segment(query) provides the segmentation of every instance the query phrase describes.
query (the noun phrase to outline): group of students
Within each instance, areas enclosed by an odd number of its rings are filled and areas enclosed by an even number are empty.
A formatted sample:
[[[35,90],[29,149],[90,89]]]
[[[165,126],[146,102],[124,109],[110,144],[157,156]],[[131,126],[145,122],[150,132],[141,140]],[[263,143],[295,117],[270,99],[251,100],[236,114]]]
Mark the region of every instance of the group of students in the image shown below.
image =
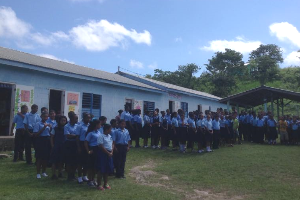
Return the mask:
[[[172,141],[172,149],[184,153],[189,149],[195,153],[212,152],[212,149],[218,149],[220,145],[227,145],[232,148],[235,143],[241,144],[241,140],[259,143],[266,141],[270,144],[275,144],[278,136],[277,127],[279,131],[281,142],[285,144],[298,144],[300,137],[299,131],[300,121],[295,117],[281,117],[278,123],[271,113],[260,112],[257,116],[255,112],[241,112],[240,116],[236,111],[228,113],[219,108],[216,113],[194,111],[187,114],[181,109],[171,114],[169,109],[159,112],[158,108],[150,115],[150,111],[145,111],[144,116],[141,116],[141,110],[131,110],[129,106],[125,104],[125,110],[118,110],[119,114],[107,124],[107,118],[103,116],[96,120],[90,113],[83,113],[82,121],[78,122],[78,116],[73,112],[68,112],[68,117],[57,114],[52,109],[48,114],[48,109],[44,107],[41,110],[41,116],[37,115],[38,106],[33,104],[29,113],[27,106],[23,105],[20,112],[14,117],[12,131],[16,128],[15,139],[14,161],[23,160],[23,151],[25,147],[26,164],[32,164],[31,147],[34,147],[36,160],[37,178],[47,177],[46,171],[47,165],[52,164],[52,179],[62,178],[62,169],[65,167],[69,180],[76,180],[80,183],[87,182],[90,187],[96,187],[100,190],[109,189],[108,176],[113,174],[118,178],[125,178],[124,173],[127,152],[132,147],[131,140],[135,141],[135,147],[140,148],[140,139],[143,139],[143,147],[148,148],[150,138],[150,144],[153,149],[167,149]],[[74,178],[77,169],[78,179]],[[102,177],[104,181],[104,186],[101,186]],[[55,174],[58,169],[58,175]],[[97,181],[95,178],[97,173]]]
[[[25,147],[25,155],[27,164],[32,164],[32,145],[35,151],[36,165],[37,174],[35,178],[47,177],[46,171],[47,165],[52,165],[52,179],[64,178],[62,172],[64,166],[68,175],[67,180],[76,180],[80,183],[87,182],[88,186],[95,187],[99,190],[112,189],[108,184],[108,175],[114,175],[118,178],[125,178],[124,173],[126,159],[126,155],[129,150],[131,139],[124,120],[120,120],[117,125],[117,120],[113,119],[110,124],[106,124],[107,118],[103,116],[96,120],[90,113],[83,113],[82,117],[82,121],[78,122],[78,116],[72,111],[68,113],[68,117],[61,115],[56,115],[55,111],[44,108],[41,109],[41,117],[37,112],[39,107],[35,104],[31,106],[31,112],[28,112],[28,108],[25,104],[21,108],[21,112],[17,113],[14,118],[11,132],[11,136],[15,127],[15,137],[14,162],[18,160],[24,160],[23,155],[23,151]],[[76,169],[79,177],[75,178]],[[102,178],[104,182],[103,187],[101,184]]]

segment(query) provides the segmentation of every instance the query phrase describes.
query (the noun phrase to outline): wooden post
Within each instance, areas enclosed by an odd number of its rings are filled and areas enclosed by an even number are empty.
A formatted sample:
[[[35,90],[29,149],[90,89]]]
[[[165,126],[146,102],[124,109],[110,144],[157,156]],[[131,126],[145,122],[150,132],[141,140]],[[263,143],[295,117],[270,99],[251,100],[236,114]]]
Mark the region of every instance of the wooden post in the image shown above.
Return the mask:
[[[229,112],[230,108],[230,101],[228,99],[227,104],[227,112]]]
[[[279,120],[279,100],[277,98],[277,117],[278,119],[276,120]]]
[[[239,114],[239,105],[238,104],[236,105],[237,109],[237,113]]]
[[[271,96],[271,108],[272,114],[274,117],[274,109],[273,100],[273,96]]]
[[[282,109],[281,107],[282,111],[282,117],[284,114],[284,106],[283,97],[281,100],[281,105]]]

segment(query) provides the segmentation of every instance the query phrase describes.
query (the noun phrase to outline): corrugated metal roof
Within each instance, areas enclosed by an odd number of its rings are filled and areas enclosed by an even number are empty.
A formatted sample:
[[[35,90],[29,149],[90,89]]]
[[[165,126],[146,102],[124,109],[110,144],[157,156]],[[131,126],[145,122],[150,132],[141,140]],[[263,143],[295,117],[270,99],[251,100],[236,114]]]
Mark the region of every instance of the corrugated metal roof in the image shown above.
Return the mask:
[[[61,61],[51,59],[18,51],[2,47],[0,47],[0,59],[19,62],[50,69],[59,71],[68,72],[68,73],[82,75],[106,80],[140,87],[155,90],[160,91],[160,89],[156,88],[140,82],[124,77],[120,75],[99,70],[94,69],[73,64]]]
[[[176,90],[180,92],[180,91],[190,93],[192,94],[201,96],[211,98],[218,100],[222,99],[221,98],[208,93],[203,92],[186,88],[179,86],[163,82],[147,78],[140,76],[130,74],[122,72],[120,73],[122,73],[139,78],[143,80],[148,81],[152,83],[156,84],[169,89]]]

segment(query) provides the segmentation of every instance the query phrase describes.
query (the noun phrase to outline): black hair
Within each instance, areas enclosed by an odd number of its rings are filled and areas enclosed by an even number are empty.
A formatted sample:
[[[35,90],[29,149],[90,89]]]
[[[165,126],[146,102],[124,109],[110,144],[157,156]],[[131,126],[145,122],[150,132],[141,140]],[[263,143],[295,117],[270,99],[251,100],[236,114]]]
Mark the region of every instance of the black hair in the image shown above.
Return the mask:
[[[48,108],[44,107],[41,108],[41,113],[45,111],[43,110],[48,110]]]
[[[120,114],[124,111],[122,109],[117,112]]]
[[[110,124],[104,124],[103,128],[103,132],[104,132],[112,127],[111,126]]]
[[[73,118],[75,116],[75,112],[71,111],[67,113],[69,114],[68,115],[69,119]]]
[[[38,108],[38,105],[34,104],[31,106],[31,109],[36,108]]]
[[[87,134],[95,130],[96,126],[101,123],[100,120],[94,119],[96,120],[91,121],[87,131],[86,134],[87,137]]]
[[[65,118],[66,119],[66,123],[67,123],[67,117],[65,116],[59,116],[56,121],[59,128],[61,128],[65,126],[66,124],[64,126],[61,126],[60,122],[62,118]]]
[[[41,116],[48,115],[50,114],[47,112],[43,112],[42,111]]]
[[[104,121],[108,119],[104,116],[103,116],[99,117],[99,119],[100,121]]]
[[[22,105],[21,108],[21,110],[25,108],[29,108],[28,107],[27,105]]]
[[[112,119],[110,122],[111,125],[117,122],[117,120],[116,119]]]
[[[82,115],[83,119],[87,118],[86,117],[90,116],[90,114],[86,112],[85,111]]]
[[[145,115],[149,115],[150,112],[147,110],[145,111]]]
[[[123,119],[119,121],[119,125],[120,124],[126,121]]]
[[[50,110],[49,113],[53,113],[51,112],[55,113],[57,113],[53,110]]]

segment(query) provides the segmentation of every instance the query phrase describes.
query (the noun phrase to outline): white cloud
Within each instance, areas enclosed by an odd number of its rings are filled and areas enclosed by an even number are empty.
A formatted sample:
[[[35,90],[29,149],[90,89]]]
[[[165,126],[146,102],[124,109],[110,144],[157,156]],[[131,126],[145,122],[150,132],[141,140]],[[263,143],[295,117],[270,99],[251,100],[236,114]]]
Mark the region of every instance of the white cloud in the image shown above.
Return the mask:
[[[111,23],[106,20],[102,20],[100,21],[91,21],[84,25],[82,25],[72,28],[70,32],[73,42],[76,46],[85,48],[91,51],[103,51],[108,49],[111,47],[121,46],[126,45],[127,39],[131,39],[138,44],[143,43],[151,46],[151,34],[147,31],[140,33],[133,29],[129,30],[123,26],[117,23]]]
[[[17,38],[21,38],[25,36],[29,33],[31,28],[30,24],[27,23],[17,18],[16,14],[10,7],[6,7],[2,6],[1,8],[0,6],[0,36],[5,37],[11,38],[15,37]]]
[[[75,63],[66,59],[61,59],[56,57],[56,56],[49,54],[38,54],[38,56],[39,56],[51,59],[61,61],[67,62],[72,64],[76,64]]]
[[[53,44],[54,40],[55,41],[52,37],[46,36],[38,32],[39,33],[35,33],[31,34],[31,39],[37,43],[41,44],[42,45],[48,46],[52,44]]]
[[[225,40],[214,40],[209,42],[210,45],[209,46],[205,46],[200,48],[201,50],[210,51],[215,51],[213,52],[221,51],[225,51],[225,48],[231,49],[237,51],[241,53],[248,53],[258,48],[262,43],[259,41],[248,41],[243,38],[244,37],[239,36],[235,39],[237,40],[229,40],[231,41]]]
[[[65,33],[61,31],[57,31],[57,32],[52,33],[52,37],[57,38],[55,39],[68,40],[71,39],[68,37],[70,36]]]
[[[175,37],[175,42],[182,42],[182,38],[181,37],[177,37],[176,39]]]
[[[132,68],[143,69],[144,67],[143,63],[140,62],[135,60],[130,60],[130,63],[129,64]]]
[[[157,63],[155,62],[149,65],[148,66],[149,69],[157,69]]]
[[[300,33],[295,26],[287,22],[283,22],[279,23],[274,23],[269,26],[270,31],[271,35],[275,35],[279,40],[285,42],[289,42],[296,46],[300,48]]]
[[[293,65],[294,66],[300,66],[300,52],[294,51],[292,52],[286,56],[286,58],[284,60],[284,65],[289,66]]]

